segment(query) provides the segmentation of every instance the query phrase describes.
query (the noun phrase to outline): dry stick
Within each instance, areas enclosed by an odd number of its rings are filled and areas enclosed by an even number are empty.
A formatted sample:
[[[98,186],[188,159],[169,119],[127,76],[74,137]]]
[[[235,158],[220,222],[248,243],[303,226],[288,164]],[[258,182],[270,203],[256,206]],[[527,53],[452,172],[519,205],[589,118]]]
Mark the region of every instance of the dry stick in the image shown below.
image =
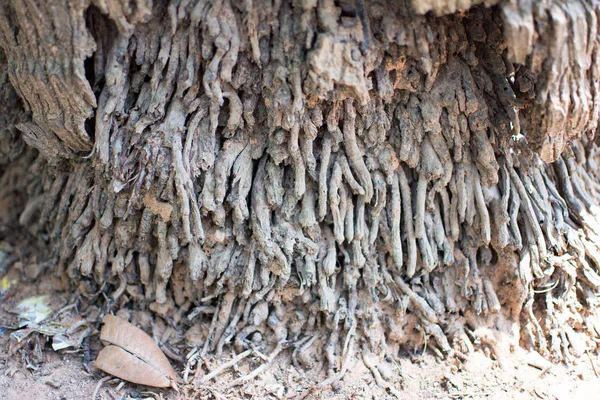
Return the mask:
[[[101,387],[104,383],[112,378],[111,376],[107,376],[103,378],[102,378],[99,380],[97,385],[96,386],[92,396],[92,400],[96,400],[98,393]]]
[[[552,220],[552,216],[553,212],[550,197],[547,188],[539,168],[532,168],[532,182],[535,188],[539,193],[543,201],[547,218],[550,218],[550,222]]]
[[[596,377],[600,378],[600,376],[591,357],[589,353],[590,352],[586,350],[585,352],[588,357],[591,364],[594,372],[596,376]]]
[[[422,264],[424,273],[428,273],[432,271],[435,267],[438,261],[434,257],[433,249],[430,243],[427,234],[424,237],[417,239],[422,259]]]
[[[260,358],[264,361],[266,362],[270,359],[260,351],[255,344],[251,343],[249,343],[250,348],[253,350],[255,356],[259,357]]]
[[[494,394],[492,393],[484,392],[480,393],[472,392],[458,392],[456,393],[447,393],[437,394],[436,397],[442,397],[446,396],[451,397],[464,397],[483,396],[491,396]]]
[[[483,279],[483,287],[485,291],[489,309],[495,312],[500,311],[501,305],[493,286],[493,283],[488,279]]]
[[[502,195],[500,191],[501,189],[500,185],[488,189],[490,190],[488,192],[491,197],[490,206],[490,211],[491,217],[494,221],[493,225],[495,228],[496,239],[495,240],[500,248],[504,248],[510,243],[509,220],[508,211],[504,208]]]
[[[226,385],[227,389],[241,384],[256,377],[266,369],[283,349],[284,347],[282,343],[278,343],[275,349],[270,354],[267,362],[258,367],[248,374],[237,379],[233,381]]]
[[[139,393],[144,394],[151,395],[154,399],[158,400],[162,400],[163,398],[161,393],[157,393],[149,391],[144,391],[146,392],[141,392]]]
[[[233,366],[243,359],[250,355],[254,351],[251,349],[249,349],[239,354],[231,360],[221,365],[217,368],[208,374],[198,379],[198,384],[203,384],[213,379],[218,375],[227,369]]]
[[[475,196],[473,190],[474,185],[473,180],[474,178],[470,170],[466,172],[464,181],[467,192],[465,216],[465,221],[468,227],[469,226],[473,225],[475,216],[476,216],[477,212],[475,204]],[[465,168],[471,168],[472,164],[470,162],[465,165]]]

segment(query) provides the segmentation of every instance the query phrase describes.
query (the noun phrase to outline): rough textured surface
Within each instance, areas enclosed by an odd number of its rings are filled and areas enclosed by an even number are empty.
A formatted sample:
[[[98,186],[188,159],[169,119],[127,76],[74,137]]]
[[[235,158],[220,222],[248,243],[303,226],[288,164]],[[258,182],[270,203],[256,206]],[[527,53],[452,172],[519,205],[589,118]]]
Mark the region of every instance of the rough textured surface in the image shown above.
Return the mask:
[[[16,124],[27,120],[28,113],[23,109],[22,104],[9,80],[8,73],[8,65],[3,53],[0,50],[0,168],[4,168],[8,164],[16,159],[22,152],[24,148],[24,144],[16,128]]]
[[[420,14],[424,14],[431,11],[437,15],[441,15],[463,11],[465,11],[474,6],[481,4],[489,7],[499,3],[499,0],[412,0],[411,5],[415,13]]]
[[[509,332],[523,344],[559,361],[581,353],[600,330],[587,316],[594,314],[600,282],[597,151],[591,140],[598,125],[598,5],[581,2],[504,2],[493,8],[474,7],[463,13],[438,16],[417,14],[432,9],[438,14],[466,9],[471,3],[434,2],[415,10],[404,2],[265,1],[79,2],[29,2],[13,4],[0,11],[0,41],[6,53],[9,79],[31,112],[32,119],[18,125],[26,142],[41,153],[34,163],[37,172],[23,171],[37,154],[30,150],[4,170],[3,181],[21,175],[20,196],[27,197],[18,221],[47,243],[57,274],[67,273],[85,297],[103,289],[118,306],[132,302],[179,324],[195,324],[202,332],[202,353],[221,352],[228,342],[241,351],[254,343],[270,343],[276,354],[284,344],[295,346],[294,363],[304,364],[316,346],[323,346],[332,377],[344,375],[347,360],[359,347],[369,366],[406,344],[419,344],[429,336],[440,354],[470,351],[469,329],[481,340],[494,341],[487,329]],[[212,321],[205,331],[200,321]],[[578,40],[562,40],[568,33]]]

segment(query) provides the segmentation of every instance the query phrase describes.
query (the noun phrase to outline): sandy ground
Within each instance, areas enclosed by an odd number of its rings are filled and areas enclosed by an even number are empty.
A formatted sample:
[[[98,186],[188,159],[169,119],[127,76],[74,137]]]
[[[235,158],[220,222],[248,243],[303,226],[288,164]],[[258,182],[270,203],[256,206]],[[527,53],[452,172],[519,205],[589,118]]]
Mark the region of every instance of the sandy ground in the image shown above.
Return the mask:
[[[107,376],[93,367],[93,361],[102,347],[97,332],[93,332],[83,343],[83,349],[54,351],[47,336],[34,333],[19,343],[11,335],[14,330],[0,328],[0,399],[55,399],[60,400],[91,399],[100,381],[102,385],[97,392],[96,399],[272,399],[294,398],[325,377],[323,367],[306,370],[293,368],[289,351],[281,353],[270,368],[255,379],[243,386],[227,388],[227,383],[259,366],[263,362],[258,358],[247,358],[234,369],[230,369],[208,385],[203,386],[185,385],[178,394],[171,389],[154,389],[121,381]],[[519,348],[503,361],[502,367],[483,349],[476,350],[465,362],[458,359],[439,360],[433,353],[416,349],[412,355],[385,362],[389,381],[402,399],[580,399],[597,398],[600,394],[600,359],[597,354],[587,354],[570,365],[554,365],[546,372],[528,365],[527,351]],[[352,361],[347,373],[336,387],[309,394],[305,399],[381,399],[394,398],[390,392],[378,386],[373,376],[358,357]],[[52,309],[59,310],[72,301],[61,291],[62,283],[54,279],[45,279],[42,285],[21,281],[4,291],[0,298],[0,326],[15,326],[17,319],[14,308],[21,300],[35,295],[46,294],[50,296]],[[210,359],[205,361],[209,371],[220,364]],[[180,362],[171,362],[180,375],[185,366]],[[77,314],[77,309],[66,309],[62,314]],[[223,359],[228,360],[231,356],[226,353]]]

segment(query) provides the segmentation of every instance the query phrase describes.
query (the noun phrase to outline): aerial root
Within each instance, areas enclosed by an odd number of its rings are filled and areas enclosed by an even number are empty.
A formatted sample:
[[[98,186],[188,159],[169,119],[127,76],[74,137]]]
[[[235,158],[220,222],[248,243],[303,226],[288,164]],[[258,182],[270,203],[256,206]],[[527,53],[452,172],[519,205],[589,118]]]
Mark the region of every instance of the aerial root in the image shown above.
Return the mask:
[[[460,348],[461,353],[466,353],[466,355],[473,354],[475,350],[473,344],[467,334],[462,327],[455,336],[455,346]]]
[[[306,390],[292,399],[297,400],[301,400],[307,397],[308,395],[313,394],[317,391],[324,389],[341,380],[344,376],[348,368],[350,360],[352,359],[355,340],[355,333],[356,325],[352,325],[348,330],[345,340],[342,356],[342,364],[339,373],[335,374]]]
[[[292,354],[292,363],[296,366],[303,364],[305,364],[298,360],[298,357],[302,357],[304,360],[304,355],[307,351],[312,345],[317,338],[316,334],[315,336],[308,336],[300,340],[296,343],[295,348]]]
[[[264,371],[283,346],[267,357],[245,342],[260,343],[270,323],[278,324],[276,335],[288,328],[301,340],[293,343],[292,361],[305,368],[312,363],[313,348],[325,343],[327,376],[315,387],[323,388],[343,378],[357,338],[349,331],[340,356],[341,318],[347,326],[364,320],[364,310],[373,305],[396,327],[395,318],[415,317],[427,339],[435,339],[433,351],[451,352],[444,332],[451,321],[472,311],[490,319],[492,311],[505,313],[510,302],[512,318],[524,319],[523,331],[544,356],[568,359],[582,352],[578,339],[580,323],[571,324],[568,307],[577,315],[597,304],[600,226],[595,205],[600,196],[596,164],[597,150],[583,138],[553,164],[543,164],[537,155],[506,142],[486,110],[501,111],[495,101],[472,75],[473,70],[457,55],[413,71],[429,71],[425,90],[400,76],[389,83],[388,55],[367,50],[355,54],[357,75],[350,69],[344,72],[344,83],[362,77],[362,59],[382,74],[374,88],[355,90],[372,98],[360,103],[342,91],[343,97],[324,95],[322,83],[301,79],[305,60],[310,75],[328,64],[320,41],[309,57],[300,41],[284,62],[259,50],[286,48],[280,38],[291,41],[315,34],[295,30],[292,36],[277,33],[287,25],[273,22],[290,9],[285,2],[263,11],[248,1],[243,10],[218,0],[209,6],[181,7],[169,34],[157,42],[159,29],[145,29],[163,24],[163,13],[149,17],[143,29],[135,32],[137,46],[121,47],[122,39],[94,53],[93,65],[117,65],[106,70],[104,90],[97,107],[95,151],[91,161],[56,167],[28,156],[2,171],[0,197],[12,190],[11,182],[27,182],[29,198],[17,221],[39,237],[47,237],[58,250],[47,255],[58,258],[57,275],[68,265],[68,277],[91,276],[97,286],[81,280],[80,293],[109,293],[118,306],[126,295],[143,306],[152,300],[166,309],[176,288],[178,310],[202,298],[203,318],[197,325],[210,324],[197,358],[216,352],[217,359],[232,340],[241,353],[197,381],[206,382],[252,353],[262,365],[233,384],[241,383]],[[456,38],[472,55],[471,24],[494,19],[479,10],[464,20],[466,34]],[[463,359],[475,350],[463,328],[453,337]],[[464,19],[427,19],[430,32],[446,32],[451,23],[460,27]],[[468,99],[468,106],[446,107],[438,89],[456,90],[457,98]],[[384,327],[385,340],[405,343],[404,330]],[[511,285],[504,285],[499,273],[513,257],[522,261],[511,266]],[[402,13],[383,20],[388,29],[397,23],[410,25],[409,14]],[[422,63],[428,56],[414,58],[411,44],[401,50],[409,65]],[[553,311],[537,306],[543,297],[544,289],[549,306],[558,295],[564,303]],[[480,64],[492,81],[506,82],[505,75]],[[323,328],[324,338],[315,339],[313,327],[334,319],[336,323]],[[304,2],[305,16],[320,10],[319,2]],[[336,304],[350,287],[354,292],[346,305]],[[336,46],[353,46],[340,30]],[[478,43],[493,51],[502,49],[492,40]],[[389,378],[381,371],[376,383],[387,388]],[[281,320],[271,306],[296,317]],[[132,59],[141,69],[127,80]],[[574,252],[580,255],[559,265],[557,259]],[[94,115],[93,107],[76,118],[82,122]],[[188,267],[188,277],[177,276],[182,264]],[[243,54],[249,40],[253,61]],[[413,88],[395,98],[394,89]],[[478,338],[494,347],[493,336]],[[295,272],[301,277],[300,292],[296,290]],[[285,19],[296,27],[295,12]],[[365,365],[378,361],[363,354]],[[243,19],[249,32],[237,29]],[[505,111],[514,113],[512,99]],[[263,89],[256,82],[273,83]],[[444,282],[439,291],[434,279]],[[258,33],[259,26],[273,30]],[[132,281],[138,268],[139,282]]]
[[[397,398],[401,398],[400,392],[390,383],[384,379],[378,369],[374,359],[376,357],[371,353],[363,352],[362,359],[366,367],[370,370],[374,377],[377,384],[380,388],[386,389],[393,395]]]

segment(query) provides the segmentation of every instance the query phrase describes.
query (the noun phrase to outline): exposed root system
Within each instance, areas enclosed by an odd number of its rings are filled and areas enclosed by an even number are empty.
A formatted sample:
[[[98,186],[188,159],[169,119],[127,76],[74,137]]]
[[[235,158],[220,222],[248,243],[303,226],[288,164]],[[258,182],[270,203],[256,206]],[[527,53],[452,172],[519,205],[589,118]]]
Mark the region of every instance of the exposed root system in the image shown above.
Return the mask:
[[[40,0],[14,3],[0,10],[0,94],[17,102],[5,75],[28,108],[6,126],[19,129],[28,149],[12,134],[0,139],[10,158],[0,151],[0,198],[19,212],[11,218],[45,241],[46,259],[58,275],[66,274],[85,298],[104,292],[117,308],[126,305],[149,310],[175,324],[202,332],[201,358],[232,346],[241,354],[221,368],[226,368],[259,349],[269,356],[256,370],[230,383],[235,386],[256,376],[283,350],[292,346],[294,363],[309,368],[316,347],[322,348],[328,376],[318,387],[329,385],[344,376],[350,356],[360,354],[380,385],[395,393],[377,367],[381,360],[405,347],[425,345],[441,356],[472,353],[475,341],[493,347],[493,331],[509,333],[516,342],[554,360],[569,360],[596,346],[589,338],[600,334],[595,315],[600,285],[600,154],[593,140],[600,114],[598,6],[583,2],[503,2],[495,8],[474,7],[458,15],[448,1],[415,1],[414,9],[403,1],[193,1],[121,2],[117,0],[68,2]],[[217,376],[219,369],[199,379],[205,382]]]

